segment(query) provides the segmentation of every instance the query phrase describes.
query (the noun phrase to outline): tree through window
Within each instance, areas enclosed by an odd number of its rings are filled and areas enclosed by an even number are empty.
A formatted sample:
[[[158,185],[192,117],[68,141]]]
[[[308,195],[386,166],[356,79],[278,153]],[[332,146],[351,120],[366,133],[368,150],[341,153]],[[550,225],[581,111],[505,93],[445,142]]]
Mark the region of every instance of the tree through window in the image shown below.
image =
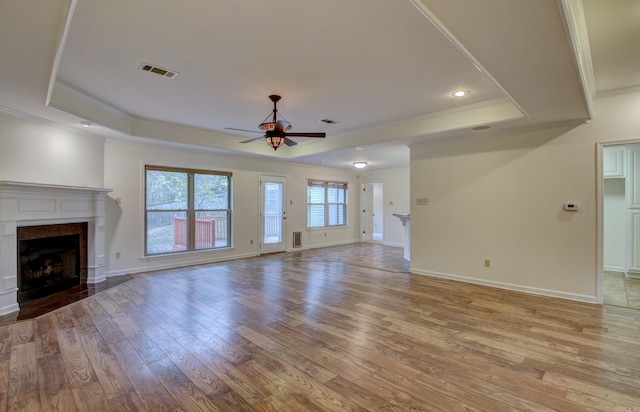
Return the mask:
[[[161,254],[226,247],[230,247],[230,236],[231,222],[230,191],[231,173],[151,166],[145,166],[145,255]]]

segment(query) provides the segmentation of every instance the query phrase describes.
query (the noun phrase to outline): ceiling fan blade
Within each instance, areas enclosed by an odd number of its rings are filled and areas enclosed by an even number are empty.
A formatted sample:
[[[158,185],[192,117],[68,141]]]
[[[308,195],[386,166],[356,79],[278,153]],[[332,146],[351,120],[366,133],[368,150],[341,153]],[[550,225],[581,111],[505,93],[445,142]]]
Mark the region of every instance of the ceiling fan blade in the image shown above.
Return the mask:
[[[263,133],[262,131],[258,131],[242,129],[232,128],[225,127],[224,129],[229,130],[241,131],[255,133]]]
[[[292,126],[291,126],[290,122],[282,120],[278,120],[276,123],[276,130],[285,131],[289,130]]]
[[[250,139],[243,141],[239,142],[242,143],[248,143],[259,140],[264,138],[264,136],[260,136],[260,137]]]
[[[285,137],[284,143],[288,146],[293,146],[298,144],[294,141]]]
[[[318,133],[308,132],[293,132],[291,133],[286,133],[287,136],[309,137],[321,138],[325,138],[326,137],[326,133],[322,132]]]

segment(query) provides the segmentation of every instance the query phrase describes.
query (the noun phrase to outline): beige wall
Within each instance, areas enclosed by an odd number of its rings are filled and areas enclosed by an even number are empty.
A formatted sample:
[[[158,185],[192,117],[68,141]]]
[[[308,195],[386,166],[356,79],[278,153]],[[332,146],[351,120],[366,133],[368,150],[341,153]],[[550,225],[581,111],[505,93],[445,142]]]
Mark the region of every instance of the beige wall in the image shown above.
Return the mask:
[[[544,130],[513,133],[481,138],[471,135],[466,139],[411,146],[411,178],[412,271],[421,273],[542,294],[593,302],[597,301],[599,284],[597,254],[597,217],[599,200],[595,194],[600,181],[596,174],[596,143],[630,140],[640,137],[640,94],[627,94],[594,100],[595,118],[574,128],[557,127]],[[562,211],[564,201],[579,201],[582,209],[577,212]],[[429,206],[414,206],[417,197],[429,197]],[[484,266],[484,259],[492,261],[489,268]]]
[[[342,244],[357,241],[360,226],[359,205],[359,179],[353,170],[306,166],[291,163],[173,148],[157,145],[105,139],[65,129],[42,121],[0,113],[0,180],[89,187],[109,188],[114,190],[107,197],[106,210],[107,276],[112,275],[255,255],[259,253],[258,240],[259,177],[261,173],[286,177],[288,186],[286,244],[291,249],[293,231],[303,231],[302,244],[307,248]],[[143,169],[145,164],[233,171],[233,225],[234,248],[221,251],[205,252],[150,259],[143,257]],[[346,181],[350,184],[348,227],[323,230],[306,230],[306,178]],[[115,198],[121,198],[121,205],[116,205]],[[120,252],[120,258],[115,259],[115,252]]]
[[[354,171],[348,170],[306,166],[260,159],[219,154],[112,140],[108,140],[105,145],[105,187],[113,188],[106,205],[108,232],[108,271],[110,275],[191,264],[251,256],[259,254],[259,176],[263,173],[287,177],[287,247],[291,249],[293,231],[303,231],[302,244],[305,248],[343,244],[358,241],[359,223],[359,182]],[[213,170],[231,171],[233,175],[233,249],[193,253],[188,255],[145,258],[143,246],[144,210],[143,168],[145,164]],[[349,182],[349,201],[348,227],[317,230],[306,230],[306,178],[314,178]],[[114,198],[121,198],[121,204],[117,205]],[[115,252],[120,252],[120,258],[115,258]]]

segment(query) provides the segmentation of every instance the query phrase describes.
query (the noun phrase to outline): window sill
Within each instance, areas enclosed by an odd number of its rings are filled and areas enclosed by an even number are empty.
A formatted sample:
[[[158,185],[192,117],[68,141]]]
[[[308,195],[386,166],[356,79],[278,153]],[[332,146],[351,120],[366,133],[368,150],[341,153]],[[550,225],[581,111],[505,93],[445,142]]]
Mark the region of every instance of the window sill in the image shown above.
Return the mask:
[[[341,226],[335,226],[315,227],[307,227],[306,230],[309,231],[322,231],[331,230],[344,229],[348,229],[349,227],[349,225],[345,225]]]

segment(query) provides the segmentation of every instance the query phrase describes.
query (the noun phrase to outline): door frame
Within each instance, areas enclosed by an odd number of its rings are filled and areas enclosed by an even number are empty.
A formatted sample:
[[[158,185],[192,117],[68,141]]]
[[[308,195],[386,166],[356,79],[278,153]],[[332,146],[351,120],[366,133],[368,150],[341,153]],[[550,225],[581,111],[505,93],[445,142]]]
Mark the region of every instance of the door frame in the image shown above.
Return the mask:
[[[604,298],[604,180],[603,167],[604,147],[609,146],[614,146],[630,144],[636,144],[640,143],[640,139],[636,138],[634,139],[616,140],[601,142],[596,142],[596,304],[603,304]],[[628,193],[627,189],[624,193]],[[628,186],[628,179],[626,179],[627,183]]]
[[[259,229],[259,254],[264,254],[284,252],[287,250],[287,177],[282,175],[266,174],[261,173],[259,177]],[[282,183],[283,192],[282,195],[282,209],[283,215],[281,231],[282,229],[282,241],[278,243],[272,244],[265,246],[264,241],[264,199],[264,182],[272,181]]]
[[[373,241],[374,223],[370,229],[370,235],[369,240],[366,233],[367,229],[367,225],[366,200],[366,194],[365,189],[367,185],[379,184],[384,192],[384,182],[379,180],[373,180],[371,181],[361,181],[360,200],[360,241],[363,242]],[[382,205],[383,213],[382,220],[382,228],[383,238],[380,243],[384,243],[385,221],[384,217],[384,213],[385,205],[383,199]],[[372,203],[372,209],[371,214],[375,209]],[[374,202],[373,193],[372,195],[372,202]],[[374,217],[370,218],[373,222]]]

